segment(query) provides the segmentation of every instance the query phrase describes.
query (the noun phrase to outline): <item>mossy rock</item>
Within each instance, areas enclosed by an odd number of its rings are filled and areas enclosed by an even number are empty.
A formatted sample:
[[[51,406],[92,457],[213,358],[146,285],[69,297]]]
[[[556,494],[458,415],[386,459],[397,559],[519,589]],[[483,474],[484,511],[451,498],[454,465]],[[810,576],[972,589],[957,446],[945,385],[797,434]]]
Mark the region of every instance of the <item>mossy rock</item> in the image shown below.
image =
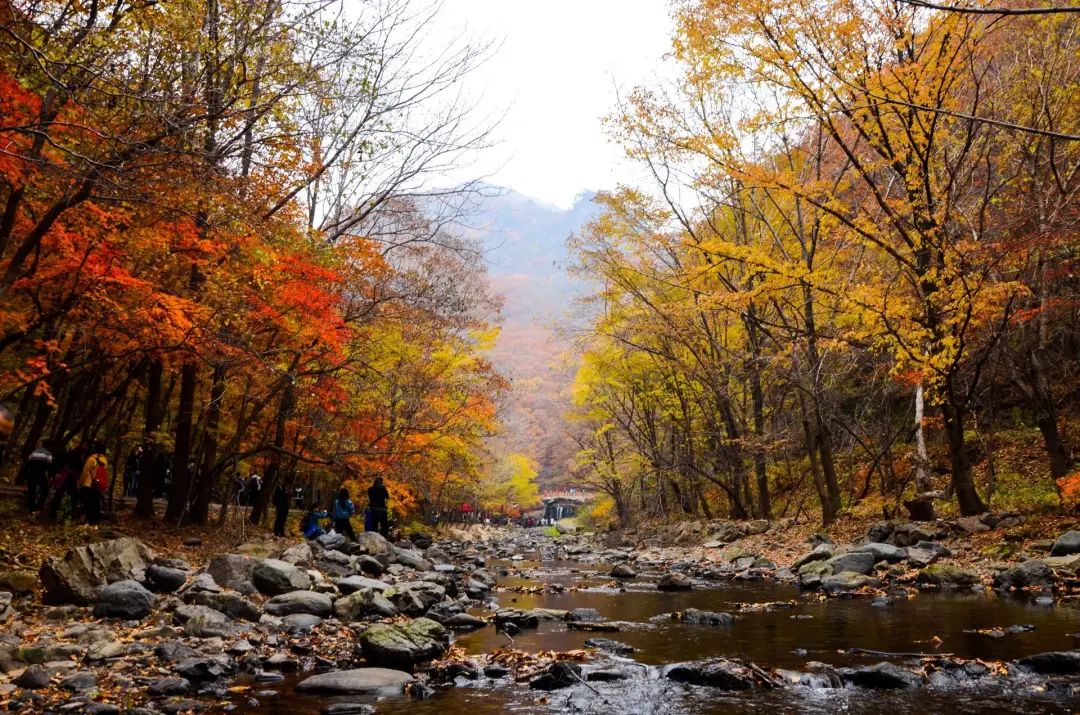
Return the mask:
[[[946,587],[967,587],[972,586],[979,582],[979,575],[973,571],[949,564],[934,564],[920,571],[916,579],[918,584]]]

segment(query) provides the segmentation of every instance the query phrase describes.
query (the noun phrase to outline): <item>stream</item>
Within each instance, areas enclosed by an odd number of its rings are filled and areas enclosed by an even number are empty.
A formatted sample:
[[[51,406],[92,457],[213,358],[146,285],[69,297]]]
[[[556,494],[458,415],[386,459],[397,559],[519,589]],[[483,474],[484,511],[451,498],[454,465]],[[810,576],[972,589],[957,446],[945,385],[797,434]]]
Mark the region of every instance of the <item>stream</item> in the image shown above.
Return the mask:
[[[887,658],[848,652],[852,649],[906,653],[949,654],[966,659],[1013,660],[1039,652],[1075,649],[1080,638],[1080,608],[1074,605],[1045,606],[989,593],[939,593],[884,601],[859,598],[826,600],[800,593],[796,586],[768,581],[735,581],[705,584],[687,592],[661,592],[655,588],[655,573],[620,584],[608,577],[609,565],[571,561],[489,560],[487,568],[499,576],[498,606],[522,609],[594,609],[603,620],[622,622],[618,633],[595,633],[570,630],[565,621],[548,620],[513,636],[513,647],[529,652],[582,649],[589,638],[611,638],[636,649],[629,657],[600,654],[595,662],[623,673],[624,680],[587,683],[552,692],[538,691],[505,678],[458,679],[453,687],[436,686],[431,698],[327,698],[293,694],[294,678],[280,684],[277,697],[263,700],[255,712],[279,715],[314,715],[337,703],[369,703],[377,713],[549,713],[553,712],[624,713],[895,713],[1074,713],[1080,706],[1080,699],[1019,682],[993,688],[963,684],[896,691],[843,688],[808,688],[730,692],[678,683],[661,677],[660,666],[713,657],[742,658],[767,667],[807,671],[813,661],[838,666],[869,666]],[[454,644],[473,655],[510,645],[510,638],[490,625],[470,633],[458,634]],[[688,608],[729,612],[738,619],[730,626],[687,624],[665,615]],[[974,631],[1023,625],[1033,628],[996,637]],[[531,589],[550,583],[563,591],[518,592],[513,589]],[[475,615],[490,616],[490,609],[473,609]],[[886,659],[902,665],[902,658]]]

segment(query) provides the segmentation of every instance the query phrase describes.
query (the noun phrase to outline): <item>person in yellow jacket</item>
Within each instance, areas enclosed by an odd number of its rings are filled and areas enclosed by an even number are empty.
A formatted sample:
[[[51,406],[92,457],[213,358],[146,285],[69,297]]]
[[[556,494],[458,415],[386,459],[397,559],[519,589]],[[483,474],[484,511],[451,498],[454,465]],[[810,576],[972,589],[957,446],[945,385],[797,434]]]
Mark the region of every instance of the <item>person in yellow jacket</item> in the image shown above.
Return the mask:
[[[87,519],[87,523],[92,525],[100,522],[101,516],[101,499],[108,485],[107,459],[103,453],[103,447],[96,442],[85,462],[78,483],[78,496]]]

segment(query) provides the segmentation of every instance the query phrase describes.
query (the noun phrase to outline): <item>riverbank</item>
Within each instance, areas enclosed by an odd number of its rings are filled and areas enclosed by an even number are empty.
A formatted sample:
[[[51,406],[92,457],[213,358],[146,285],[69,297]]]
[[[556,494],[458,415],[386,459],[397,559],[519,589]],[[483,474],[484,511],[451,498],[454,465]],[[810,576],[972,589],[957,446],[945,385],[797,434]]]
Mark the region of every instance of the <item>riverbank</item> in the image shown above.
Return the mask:
[[[1080,540],[1068,534],[1073,522],[1061,517],[1033,519],[997,514],[975,523],[844,523],[824,534],[804,524],[717,521],[649,526],[626,533],[546,535],[540,531],[478,527],[415,534],[394,544],[368,533],[353,545],[333,535],[309,543],[224,530],[155,532],[140,541],[129,530],[73,528],[48,540],[30,523],[6,536],[0,573],[0,622],[0,701],[6,709],[34,712],[151,713],[234,710],[275,713],[438,712],[564,711],[606,712],[644,701],[642,712],[736,712],[752,703],[786,713],[796,691],[826,698],[855,697],[886,708],[892,689],[910,690],[907,700],[933,712],[974,687],[990,702],[1015,697],[1021,712],[1064,712],[1080,694],[1080,651],[1075,649],[1080,616],[1075,597]],[[716,700],[717,693],[732,693],[737,701]]]

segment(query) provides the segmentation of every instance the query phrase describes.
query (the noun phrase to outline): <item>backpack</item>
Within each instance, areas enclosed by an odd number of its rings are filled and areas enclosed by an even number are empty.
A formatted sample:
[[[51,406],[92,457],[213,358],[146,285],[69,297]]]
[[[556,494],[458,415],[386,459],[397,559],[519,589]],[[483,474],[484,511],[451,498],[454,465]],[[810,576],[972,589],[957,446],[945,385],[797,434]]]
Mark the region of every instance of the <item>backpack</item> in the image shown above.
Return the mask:
[[[108,490],[109,479],[107,470],[103,463],[99,462],[94,473],[92,485],[100,492],[104,493]]]

